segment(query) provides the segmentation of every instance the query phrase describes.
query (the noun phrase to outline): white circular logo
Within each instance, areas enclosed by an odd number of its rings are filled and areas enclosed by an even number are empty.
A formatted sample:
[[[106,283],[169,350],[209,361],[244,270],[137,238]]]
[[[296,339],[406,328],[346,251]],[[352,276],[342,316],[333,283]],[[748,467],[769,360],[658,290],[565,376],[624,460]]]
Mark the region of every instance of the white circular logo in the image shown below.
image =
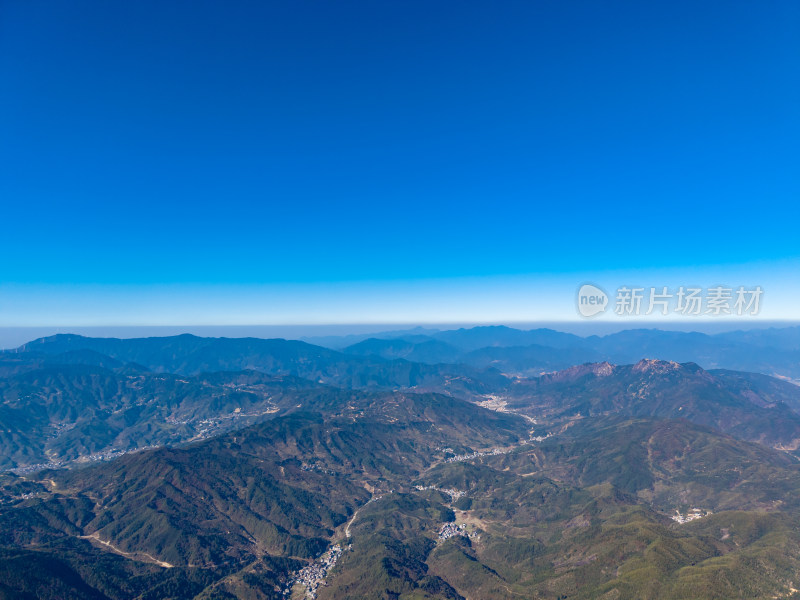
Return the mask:
[[[584,284],[579,288],[577,296],[577,307],[580,314],[585,317],[591,317],[603,312],[608,308],[608,296],[603,290],[596,286],[591,284]]]

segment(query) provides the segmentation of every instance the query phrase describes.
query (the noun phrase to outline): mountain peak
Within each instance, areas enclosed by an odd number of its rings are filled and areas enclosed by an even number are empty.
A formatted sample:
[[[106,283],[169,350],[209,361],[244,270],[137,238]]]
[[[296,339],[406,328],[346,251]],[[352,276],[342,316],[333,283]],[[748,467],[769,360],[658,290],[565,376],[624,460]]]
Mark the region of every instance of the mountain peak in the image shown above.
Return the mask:
[[[679,363],[672,361],[653,359],[643,359],[632,366],[632,371],[638,373],[648,373],[663,374],[679,370],[682,367]]]
[[[542,376],[550,382],[567,381],[575,380],[589,374],[599,377],[604,377],[612,375],[617,367],[607,361],[596,363],[587,363],[582,365],[578,365],[553,373]]]

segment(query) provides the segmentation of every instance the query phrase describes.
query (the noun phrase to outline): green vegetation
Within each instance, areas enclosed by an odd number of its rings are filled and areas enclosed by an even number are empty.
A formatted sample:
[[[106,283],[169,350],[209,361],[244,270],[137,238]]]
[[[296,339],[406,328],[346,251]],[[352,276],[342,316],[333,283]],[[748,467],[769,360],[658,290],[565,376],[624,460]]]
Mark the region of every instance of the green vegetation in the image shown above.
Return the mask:
[[[794,390],[766,377],[724,371],[709,373],[696,366],[646,361],[631,366],[585,365],[534,379],[507,378],[494,371],[414,363],[369,353],[452,352],[451,343],[362,343],[361,358],[285,340],[206,341],[186,335],[164,341],[97,340],[84,349],[82,339],[69,336],[41,342],[43,352],[10,354],[0,359],[0,439],[5,467],[73,458],[110,448],[161,447],[128,453],[106,462],[0,475],[0,598],[151,599],[300,599],[304,589],[292,577],[336,543],[343,549],[317,592],[319,600],[372,599],[689,599],[798,597],[800,562],[800,465],[789,447],[800,419],[792,410]],[[455,396],[462,394],[507,405],[536,419],[488,410]],[[219,424],[200,436],[198,426],[216,420]]]

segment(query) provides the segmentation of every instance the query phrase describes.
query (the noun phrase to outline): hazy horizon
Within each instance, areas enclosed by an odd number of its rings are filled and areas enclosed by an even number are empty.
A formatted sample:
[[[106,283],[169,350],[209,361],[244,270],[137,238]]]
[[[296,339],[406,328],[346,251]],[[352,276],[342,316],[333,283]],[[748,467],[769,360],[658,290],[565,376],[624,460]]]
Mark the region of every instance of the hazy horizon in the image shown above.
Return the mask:
[[[296,325],[224,325],[116,326],[72,327],[68,326],[16,327],[0,327],[0,350],[11,350],[33,340],[58,334],[74,334],[89,337],[112,337],[116,338],[163,337],[185,334],[190,334],[202,337],[219,337],[240,338],[244,337],[293,339],[314,342],[314,338],[355,336],[421,329],[440,331],[489,326],[504,326],[524,330],[544,328],[585,337],[595,335],[602,336],[628,330],[645,329],[713,334],[742,330],[795,327],[800,326],[800,320],[769,321],[721,319],[700,321],[639,321],[609,322],[582,320],[555,322],[518,322],[464,323],[412,323]]]

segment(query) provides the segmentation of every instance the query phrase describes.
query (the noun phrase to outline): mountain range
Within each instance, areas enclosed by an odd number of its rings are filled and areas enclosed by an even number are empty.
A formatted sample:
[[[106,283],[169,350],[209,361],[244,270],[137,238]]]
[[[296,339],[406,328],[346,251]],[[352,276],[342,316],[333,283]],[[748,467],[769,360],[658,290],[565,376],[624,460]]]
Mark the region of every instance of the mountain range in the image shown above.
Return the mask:
[[[285,340],[202,338],[187,336],[118,340],[65,335],[40,339],[0,355],[0,598],[384,598],[397,600],[498,598],[800,598],[800,387],[766,372],[780,368],[774,356],[795,356],[797,330],[742,332],[692,338],[693,334],[636,331],[593,339],[548,330],[477,328],[476,330],[393,332],[392,337],[354,341],[338,349]],[[749,345],[752,362],[774,365],[751,371],[732,369],[723,349]],[[721,361],[667,360],[684,357],[695,338],[694,358],[717,351]],[[575,360],[583,352],[596,352],[590,361]]]
[[[527,376],[560,369],[587,362],[633,363],[644,357],[681,362],[694,362],[707,369],[719,368],[755,372],[800,381],[800,327],[773,328],[727,332],[713,335],[695,332],[682,332],[653,329],[633,329],[603,336],[584,337],[542,328],[525,331],[504,326],[487,326],[445,331],[414,330],[387,332],[351,343],[352,337],[319,339],[327,346],[362,356],[375,356],[429,363],[462,363],[477,367],[494,367],[504,372]]]

